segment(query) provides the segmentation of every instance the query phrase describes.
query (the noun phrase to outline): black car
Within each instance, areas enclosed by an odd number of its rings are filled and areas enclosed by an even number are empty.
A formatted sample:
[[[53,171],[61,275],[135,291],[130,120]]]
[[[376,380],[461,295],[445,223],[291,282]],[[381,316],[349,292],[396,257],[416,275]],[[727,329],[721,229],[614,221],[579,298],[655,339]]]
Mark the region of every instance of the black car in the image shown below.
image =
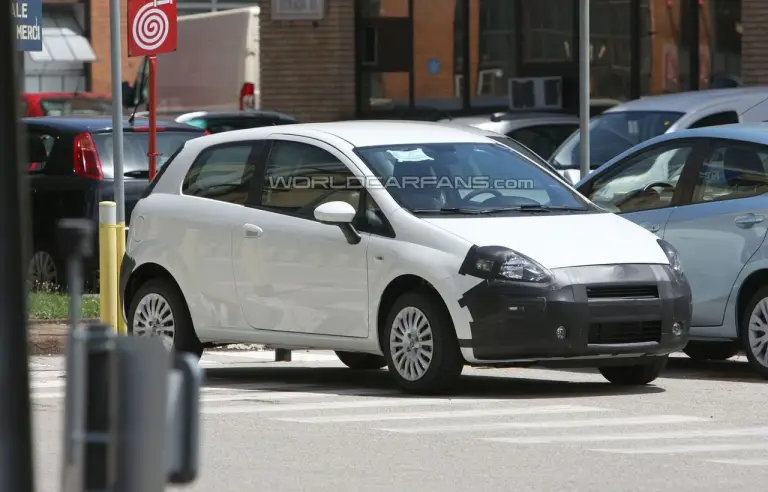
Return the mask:
[[[278,112],[261,110],[239,111],[181,111],[159,110],[156,117],[168,120],[172,120],[178,123],[184,123],[202,128],[212,134],[235,130],[277,125],[294,124],[299,122],[289,115]],[[145,118],[149,117],[147,112],[136,113],[136,117]]]
[[[111,118],[103,116],[37,117],[23,119],[28,143],[29,177],[31,192],[32,252],[29,268],[29,276],[33,286],[53,288],[66,286],[64,262],[65,254],[58,248],[55,235],[57,223],[61,218],[89,218],[98,222],[98,202],[114,200],[113,143]],[[124,122],[124,162],[126,221],[127,226],[132,211],[148,184],[148,129],[146,120],[137,120],[132,123]],[[158,168],[189,140],[206,134],[205,130],[184,124],[157,122],[157,134]],[[94,255],[87,266],[88,278],[93,280],[98,269],[98,256]]]

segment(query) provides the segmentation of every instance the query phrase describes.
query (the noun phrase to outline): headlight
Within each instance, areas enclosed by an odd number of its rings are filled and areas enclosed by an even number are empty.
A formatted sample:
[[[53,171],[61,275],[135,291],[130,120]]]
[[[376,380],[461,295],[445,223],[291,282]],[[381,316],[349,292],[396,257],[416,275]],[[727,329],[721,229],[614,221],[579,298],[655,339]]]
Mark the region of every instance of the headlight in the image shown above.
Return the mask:
[[[496,246],[486,246],[482,247],[472,246],[459,271],[460,274],[475,276],[480,278],[537,283],[545,283],[552,280],[552,275],[546,268],[524,255],[508,248]]]
[[[677,250],[669,243],[661,239],[657,239],[658,243],[666,255],[669,261],[670,266],[677,274],[681,276],[684,274]]]

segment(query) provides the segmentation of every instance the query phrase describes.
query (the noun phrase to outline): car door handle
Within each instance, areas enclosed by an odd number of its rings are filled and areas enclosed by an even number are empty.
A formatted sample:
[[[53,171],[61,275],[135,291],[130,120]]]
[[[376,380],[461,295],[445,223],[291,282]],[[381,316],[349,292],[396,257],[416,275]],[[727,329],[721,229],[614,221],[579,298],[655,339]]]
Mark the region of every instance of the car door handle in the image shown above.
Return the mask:
[[[256,238],[261,237],[263,233],[263,229],[255,225],[251,224],[244,224],[243,226],[244,234],[245,238]]]
[[[660,225],[656,224],[644,223],[640,224],[640,225],[649,231],[655,233],[659,231],[660,229]]]
[[[737,217],[734,221],[737,226],[741,228],[748,228],[765,220],[765,217],[762,215],[756,215],[752,213],[749,213],[742,216]]]

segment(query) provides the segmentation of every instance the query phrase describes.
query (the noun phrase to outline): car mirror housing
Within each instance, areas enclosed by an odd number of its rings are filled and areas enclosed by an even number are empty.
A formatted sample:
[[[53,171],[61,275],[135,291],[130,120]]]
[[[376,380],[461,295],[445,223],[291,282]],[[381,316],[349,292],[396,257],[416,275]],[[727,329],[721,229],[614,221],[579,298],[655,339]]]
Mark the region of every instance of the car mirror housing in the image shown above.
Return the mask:
[[[334,201],[322,204],[315,208],[314,213],[315,219],[324,223],[338,225],[351,223],[356,215],[356,210],[348,203],[341,201]]]

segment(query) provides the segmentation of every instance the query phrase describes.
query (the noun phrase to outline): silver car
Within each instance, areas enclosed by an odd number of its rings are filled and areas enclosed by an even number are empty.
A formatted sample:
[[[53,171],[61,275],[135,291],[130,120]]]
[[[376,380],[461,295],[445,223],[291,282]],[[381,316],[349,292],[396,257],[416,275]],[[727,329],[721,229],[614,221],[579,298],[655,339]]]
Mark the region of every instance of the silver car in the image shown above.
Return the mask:
[[[743,348],[754,370],[768,379],[768,245],[766,239],[768,221],[768,123],[752,123],[709,127],[669,133],[648,140],[620,154],[576,185],[580,192],[599,206],[640,224],[674,246],[678,251],[683,270],[691,285],[693,309],[691,341],[684,351],[693,358],[719,360],[730,358]]]
[[[768,87],[747,87],[741,88],[705,90],[646,97],[624,103],[609,109],[590,122],[590,170],[596,169],[614,157],[635,145],[662,134],[688,129],[746,122],[762,122],[768,120]],[[561,174],[574,183],[580,179],[580,134],[577,130],[554,152],[549,161]]]

